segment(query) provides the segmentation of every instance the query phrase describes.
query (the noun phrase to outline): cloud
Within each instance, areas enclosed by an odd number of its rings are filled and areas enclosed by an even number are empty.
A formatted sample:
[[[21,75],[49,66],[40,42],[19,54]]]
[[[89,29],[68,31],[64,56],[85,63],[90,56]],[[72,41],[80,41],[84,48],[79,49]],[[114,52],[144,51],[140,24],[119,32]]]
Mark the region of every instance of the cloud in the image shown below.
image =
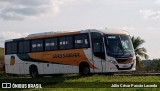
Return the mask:
[[[134,27],[124,26],[120,28],[118,29],[120,29],[128,31],[129,30],[135,30],[135,28]]]
[[[55,14],[59,13],[61,8],[67,4],[77,1],[78,0],[53,0],[52,4],[53,6],[53,10]]]
[[[0,3],[1,3],[0,6],[1,4],[0,9],[0,17],[5,20],[20,20],[24,19],[28,16],[37,16],[43,14],[47,12],[51,6],[51,0],[1,0]]]
[[[145,28],[148,30],[152,30],[152,33],[154,29],[155,30],[157,29],[154,27],[149,26]]]
[[[147,9],[149,10],[140,10],[139,12],[143,15],[144,19],[158,20],[160,20],[160,11],[155,11],[151,10]]]
[[[156,4],[160,5],[160,0],[155,0],[155,4]]]
[[[0,43],[4,43],[5,40],[19,38],[25,37],[30,33],[21,33],[9,31],[5,31],[7,32],[0,32]]]
[[[42,15],[47,15],[45,14],[51,13],[55,15],[59,13],[61,10],[61,8],[68,4],[75,2],[84,1],[92,1],[90,0],[0,0],[0,18],[2,18],[4,20],[21,20],[25,19],[29,17],[34,17]]]

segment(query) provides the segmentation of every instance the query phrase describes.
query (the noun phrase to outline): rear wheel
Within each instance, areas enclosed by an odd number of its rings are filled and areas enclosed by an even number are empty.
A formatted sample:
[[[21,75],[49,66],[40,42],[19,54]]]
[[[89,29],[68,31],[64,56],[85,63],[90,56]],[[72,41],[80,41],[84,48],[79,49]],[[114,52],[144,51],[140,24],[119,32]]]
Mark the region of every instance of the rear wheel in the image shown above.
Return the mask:
[[[39,77],[38,70],[36,66],[31,66],[30,69],[30,76],[33,78]]]

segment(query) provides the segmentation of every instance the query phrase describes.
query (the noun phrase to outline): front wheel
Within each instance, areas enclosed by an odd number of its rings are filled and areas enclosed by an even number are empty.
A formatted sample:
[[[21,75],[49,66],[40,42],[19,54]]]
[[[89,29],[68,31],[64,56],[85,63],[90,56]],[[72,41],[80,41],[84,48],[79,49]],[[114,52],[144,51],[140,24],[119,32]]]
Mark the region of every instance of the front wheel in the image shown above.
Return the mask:
[[[33,78],[39,77],[38,71],[37,67],[31,67],[30,72],[30,76]]]
[[[81,76],[85,76],[90,74],[90,70],[88,66],[86,65],[80,67],[80,72],[79,72]]]

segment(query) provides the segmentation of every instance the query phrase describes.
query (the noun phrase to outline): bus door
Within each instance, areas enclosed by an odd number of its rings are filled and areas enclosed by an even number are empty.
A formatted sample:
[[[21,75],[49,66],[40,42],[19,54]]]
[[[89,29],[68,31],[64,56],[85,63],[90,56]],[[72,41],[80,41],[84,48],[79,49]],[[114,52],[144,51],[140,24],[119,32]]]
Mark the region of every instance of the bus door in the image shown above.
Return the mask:
[[[104,45],[103,38],[101,34],[96,32],[91,32],[92,47],[92,57],[93,63],[96,68],[94,68],[94,72],[99,72],[97,73],[106,72],[106,67],[105,54]]]

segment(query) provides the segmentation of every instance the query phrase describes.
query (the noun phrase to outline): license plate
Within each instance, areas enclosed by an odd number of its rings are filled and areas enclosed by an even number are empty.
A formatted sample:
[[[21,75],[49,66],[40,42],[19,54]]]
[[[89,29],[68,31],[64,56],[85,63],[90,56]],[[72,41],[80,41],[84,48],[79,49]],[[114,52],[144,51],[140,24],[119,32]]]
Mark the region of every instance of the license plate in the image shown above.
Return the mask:
[[[127,65],[123,65],[123,68],[127,68],[128,66]]]

